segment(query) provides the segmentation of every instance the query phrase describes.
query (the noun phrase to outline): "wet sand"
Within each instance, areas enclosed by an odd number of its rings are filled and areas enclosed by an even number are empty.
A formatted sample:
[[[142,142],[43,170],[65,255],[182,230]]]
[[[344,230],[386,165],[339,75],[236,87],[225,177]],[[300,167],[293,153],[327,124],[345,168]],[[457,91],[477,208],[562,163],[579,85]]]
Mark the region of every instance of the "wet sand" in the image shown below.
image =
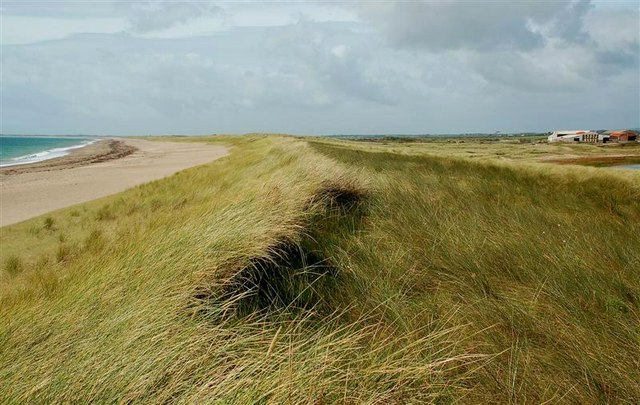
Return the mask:
[[[74,151],[66,156],[41,162],[25,165],[4,167],[0,169],[0,226],[16,223],[51,211],[113,194],[143,183],[162,178],[184,169],[209,162],[228,154],[228,149],[223,146],[200,143],[167,142],[132,139],[113,139],[100,141]]]

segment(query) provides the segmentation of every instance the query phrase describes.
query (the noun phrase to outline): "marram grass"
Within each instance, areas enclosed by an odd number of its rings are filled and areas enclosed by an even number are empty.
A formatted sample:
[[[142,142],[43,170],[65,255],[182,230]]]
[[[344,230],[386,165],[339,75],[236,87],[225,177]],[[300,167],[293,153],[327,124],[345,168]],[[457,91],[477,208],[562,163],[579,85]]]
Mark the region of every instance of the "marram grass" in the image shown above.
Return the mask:
[[[514,161],[474,160],[397,145],[384,146],[284,137],[207,138],[233,146],[231,156],[110,197],[2,228],[0,260],[0,403],[100,402],[177,403],[341,403],[504,402],[635,403],[640,398],[640,274],[640,177],[609,169],[565,168]]]

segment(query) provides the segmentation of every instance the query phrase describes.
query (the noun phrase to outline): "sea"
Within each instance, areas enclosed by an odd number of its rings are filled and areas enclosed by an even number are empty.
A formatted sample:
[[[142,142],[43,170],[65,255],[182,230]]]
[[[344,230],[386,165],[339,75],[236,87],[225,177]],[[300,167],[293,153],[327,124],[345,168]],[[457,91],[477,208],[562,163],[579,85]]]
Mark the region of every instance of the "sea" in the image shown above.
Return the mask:
[[[92,138],[73,136],[22,136],[0,135],[0,167],[24,164],[37,162],[67,155],[73,149],[85,146],[93,142]]]

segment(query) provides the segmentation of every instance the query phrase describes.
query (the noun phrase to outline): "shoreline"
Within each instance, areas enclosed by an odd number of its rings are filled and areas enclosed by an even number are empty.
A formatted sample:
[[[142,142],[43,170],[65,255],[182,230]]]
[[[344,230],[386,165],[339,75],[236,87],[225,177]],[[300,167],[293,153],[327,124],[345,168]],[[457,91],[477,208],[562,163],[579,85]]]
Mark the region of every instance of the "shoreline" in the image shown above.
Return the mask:
[[[28,163],[0,166],[0,175],[13,175],[22,173],[26,173],[66,169],[119,158],[127,156],[135,152],[136,148],[127,144],[124,140],[108,139],[99,139],[87,144],[70,147],[65,155],[53,157],[52,158]]]
[[[159,141],[123,138],[125,139],[107,139],[79,148],[64,156],[34,163],[0,168],[0,227],[17,223],[62,208],[108,196],[147,182],[160,179],[185,169],[207,163],[228,154],[228,148],[214,144]]]
[[[14,163],[6,163],[0,164],[0,168],[8,167],[19,166],[40,162],[66,156],[73,152],[73,150],[88,146],[98,141],[99,140],[94,139],[90,140],[86,140],[79,144],[66,147],[60,147],[42,150],[37,152],[15,157],[8,159]]]

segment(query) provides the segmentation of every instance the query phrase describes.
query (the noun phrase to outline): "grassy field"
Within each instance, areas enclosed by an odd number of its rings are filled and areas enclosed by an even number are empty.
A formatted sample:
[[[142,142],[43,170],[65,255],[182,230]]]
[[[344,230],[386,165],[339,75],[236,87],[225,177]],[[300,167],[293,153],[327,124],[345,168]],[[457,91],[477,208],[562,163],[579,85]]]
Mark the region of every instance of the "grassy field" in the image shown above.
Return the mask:
[[[61,210],[1,229],[0,319],[0,403],[102,402],[185,403],[420,403],[424,402],[503,403],[639,403],[640,391],[640,174],[635,171],[542,163],[545,158],[566,155],[589,156],[604,150],[586,145],[556,146],[525,142],[456,141],[436,143],[367,142],[257,135],[241,137],[212,137],[205,140],[233,146],[231,156],[104,199]],[[605,155],[621,151],[609,147]]]

